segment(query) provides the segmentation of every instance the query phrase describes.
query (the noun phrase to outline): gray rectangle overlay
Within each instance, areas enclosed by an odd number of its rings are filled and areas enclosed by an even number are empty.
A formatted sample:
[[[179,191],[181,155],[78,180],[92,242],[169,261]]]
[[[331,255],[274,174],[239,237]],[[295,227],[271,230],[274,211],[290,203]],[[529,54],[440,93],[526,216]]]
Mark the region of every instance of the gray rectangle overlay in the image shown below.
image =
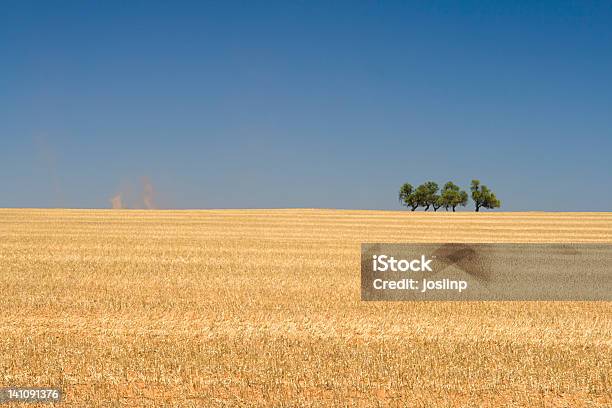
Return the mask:
[[[417,301],[421,300],[454,301],[462,300],[472,301],[612,301],[612,244],[467,244],[459,243],[437,244],[398,244],[364,243],[361,248],[361,299],[368,301]]]
[[[0,388],[0,404],[5,403],[17,402],[28,403],[54,403],[61,402],[62,398],[62,390],[57,388],[29,387],[8,387],[4,388]]]

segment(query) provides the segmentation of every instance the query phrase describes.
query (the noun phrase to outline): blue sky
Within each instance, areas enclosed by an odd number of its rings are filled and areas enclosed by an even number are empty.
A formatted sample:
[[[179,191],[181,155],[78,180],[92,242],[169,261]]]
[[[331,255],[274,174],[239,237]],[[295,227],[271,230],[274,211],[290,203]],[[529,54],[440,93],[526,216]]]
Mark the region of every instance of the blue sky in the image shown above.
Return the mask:
[[[154,185],[156,205],[163,208],[300,207],[398,209],[397,190],[405,180],[415,184],[431,179],[442,184],[450,179],[467,189],[472,178],[478,178],[496,192],[506,210],[611,211],[612,199],[612,2],[565,2],[384,2],[205,2],[21,1],[0,2],[0,175],[0,207],[63,207],[108,208],[110,198],[121,192],[137,203],[143,176]]]

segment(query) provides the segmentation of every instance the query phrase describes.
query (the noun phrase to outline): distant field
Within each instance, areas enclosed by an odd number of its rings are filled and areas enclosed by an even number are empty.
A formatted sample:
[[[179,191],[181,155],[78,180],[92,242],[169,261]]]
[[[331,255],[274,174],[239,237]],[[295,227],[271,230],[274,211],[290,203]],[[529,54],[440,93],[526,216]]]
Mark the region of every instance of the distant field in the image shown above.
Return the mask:
[[[58,210],[0,209],[0,386],[59,386],[66,392],[65,406],[378,406],[452,407],[509,406],[584,407],[612,405],[612,303],[598,302],[367,303],[359,301],[360,242],[612,242],[612,213],[429,213],[322,210],[222,210],[200,211]]]

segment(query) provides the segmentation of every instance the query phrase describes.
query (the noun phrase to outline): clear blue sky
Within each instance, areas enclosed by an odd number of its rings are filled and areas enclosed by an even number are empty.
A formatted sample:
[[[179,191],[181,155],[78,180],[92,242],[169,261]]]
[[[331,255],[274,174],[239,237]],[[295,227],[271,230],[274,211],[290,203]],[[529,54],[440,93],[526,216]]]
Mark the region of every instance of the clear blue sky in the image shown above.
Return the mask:
[[[325,2],[37,1],[0,1],[0,207],[110,207],[109,198],[122,191],[139,191],[141,177],[147,177],[154,186],[157,205],[168,208],[273,207],[310,207],[398,209],[397,194],[400,183],[453,180],[467,189],[471,178],[479,178],[500,196],[505,210],[612,210],[612,3],[608,1],[494,2],[449,1],[389,2]]]

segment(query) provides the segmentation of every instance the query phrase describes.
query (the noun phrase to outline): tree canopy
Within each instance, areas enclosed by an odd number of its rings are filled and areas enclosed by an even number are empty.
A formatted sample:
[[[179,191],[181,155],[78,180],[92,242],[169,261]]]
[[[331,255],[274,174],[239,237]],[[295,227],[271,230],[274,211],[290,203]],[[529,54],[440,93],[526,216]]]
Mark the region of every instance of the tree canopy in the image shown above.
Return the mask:
[[[437,183],[432,181],[428,181],[414,188],[412,184],[405,183],[401,186],[398,197],[401,204],[409,208],[413,211],[420,207],[427,212],[431,207],[435,212],[440,208],[445,208],[446,211],[452,210],[454,213],[457,207],[462,206],[466,206],[468,202],[468,193],[455,184],[451,181],[446,182],[439,194],[439,187]],[[475,211],[479,212],[481,208],[487,208],[491,209],[501,207],[501,202],[487,186],[481,185],[479,180],[472,180],[471,188],[472,198],[475,204]]]
[[[419,205],[414,194],[414,189],[412,185],[407,182],[400,187],[399,198],[401,204],[408,207],[413,211],[417,209]]]
[[[479,180],[472,180],[471,186],[472,198],[475,204],[475,211],[478,212],[482,208],[487,208],[489,209],[498,208],[501,206],[501,202],[489,188],[485,185],[481,185]]]
[[[468,195],[465,191],[461,190],[459,186],[455,185],[451,180],[444,185],[442,189],[440,199],[440,203],[447,211],[450,207],[454,213],[457,206],[466,206],[468,201]]]
[[[418,204],[418,206],[424,207],[424,211],[428,211],[431,206],[439,199],[437,193],[439,188],[437,183],[432,181],[428,181],[418,186],[415,191],[416,201]]]

